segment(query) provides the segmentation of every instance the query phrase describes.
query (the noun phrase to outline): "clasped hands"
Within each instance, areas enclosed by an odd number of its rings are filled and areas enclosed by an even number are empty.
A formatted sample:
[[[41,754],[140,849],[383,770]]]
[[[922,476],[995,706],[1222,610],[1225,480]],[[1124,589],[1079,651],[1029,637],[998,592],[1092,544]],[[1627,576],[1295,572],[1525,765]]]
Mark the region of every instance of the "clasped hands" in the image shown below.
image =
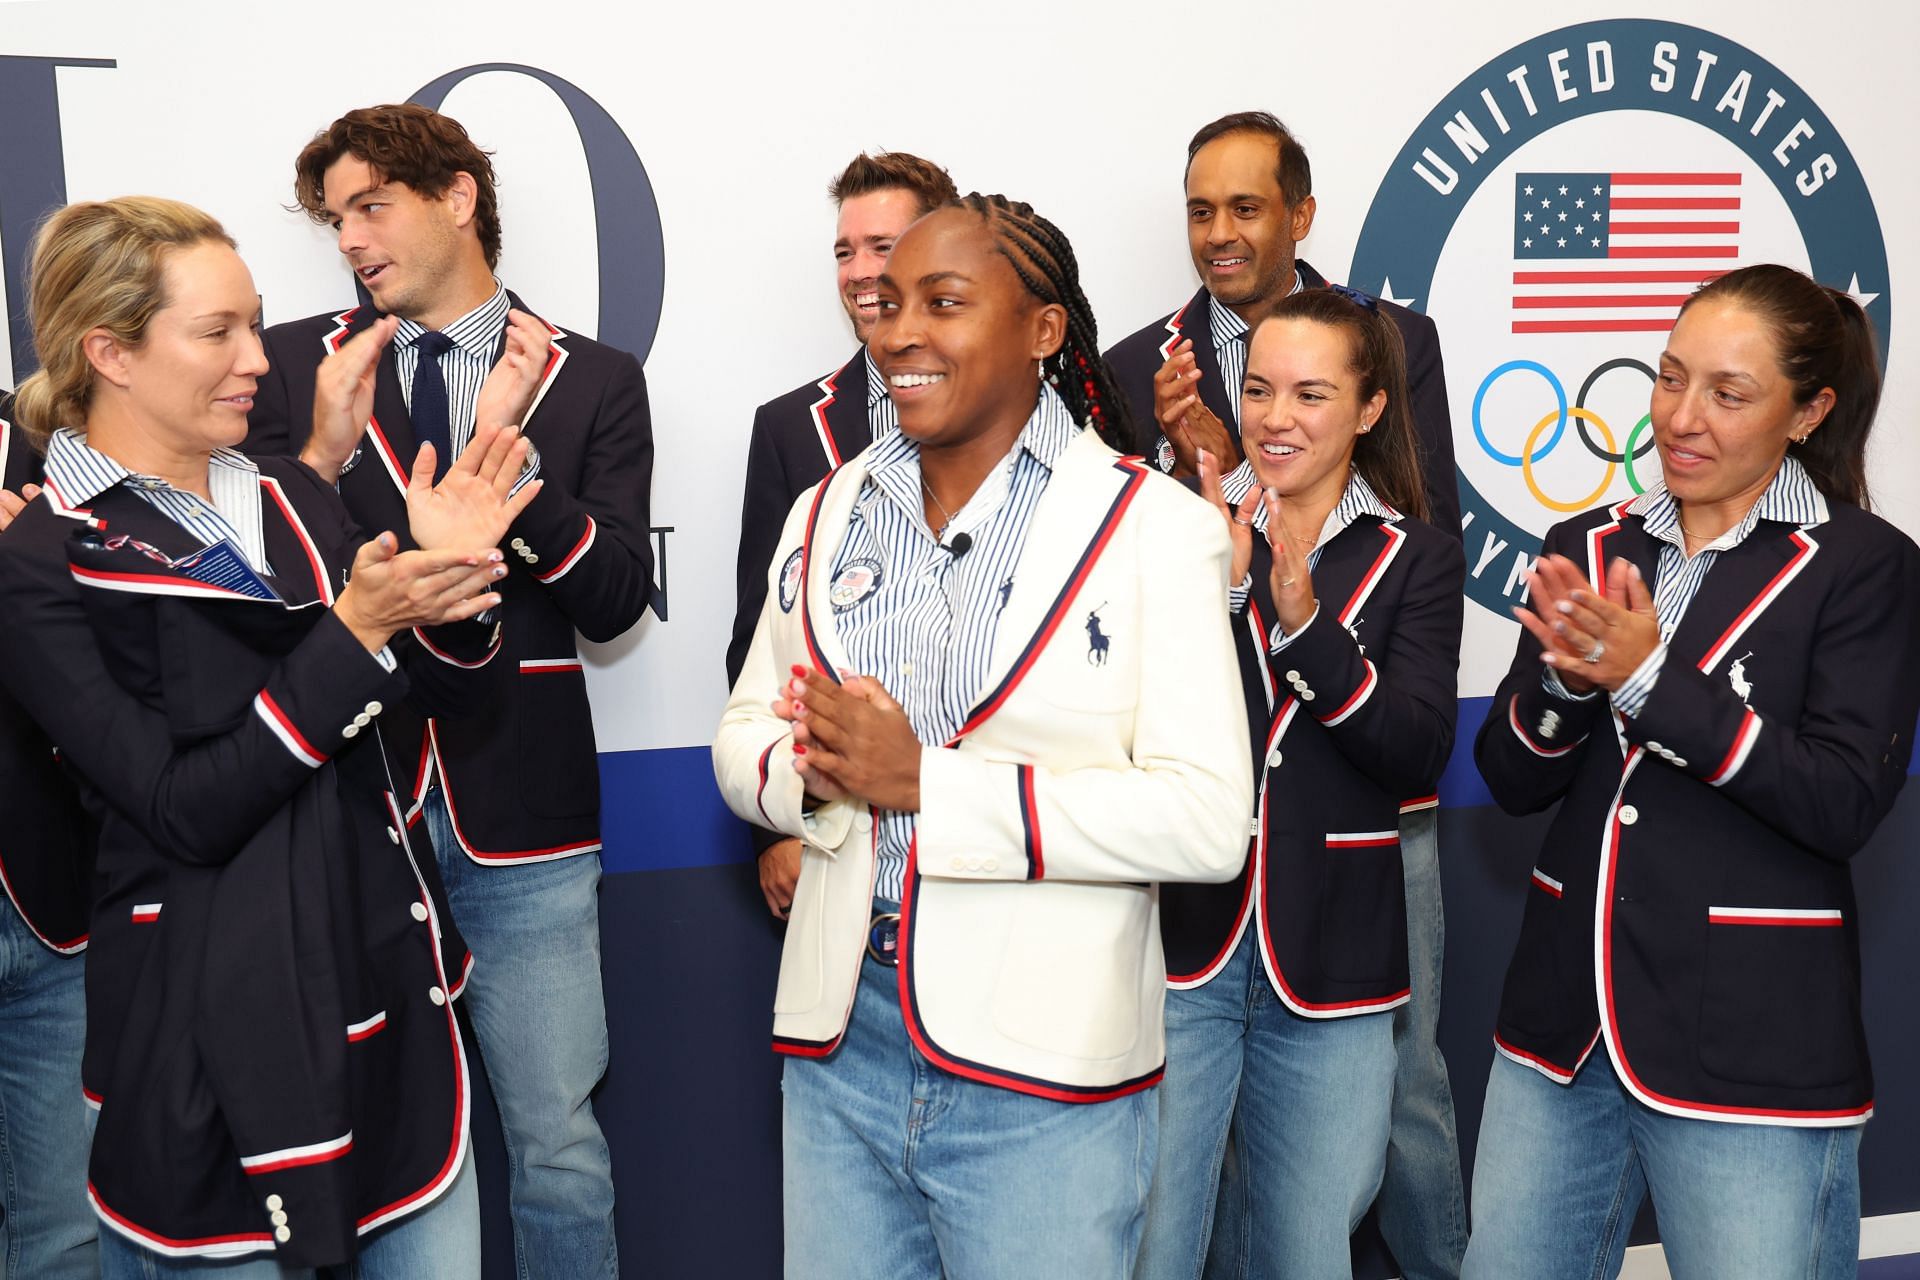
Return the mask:
[[[1659,626],[1653,602],[1640,569],[1621,557],[1609,564],[1603,594],[1596,593],[1579,568],[1567,556],[1542,556],[1527,575],[1531,608],[1516,606],[1512,612],[1541,646],[1540,661],[1553,668],[1569,691],[1580,694],[1598,688],[1616,692],[1660,644]]]
[[[842,684],[796,663],[771,705],[776,716],[792,725],[794,765],[808,796],[821,803],[850,798],[881,809],[912,813],[921,809],[920,768],[922,747],[904,710],[875,678],[848,674]]]

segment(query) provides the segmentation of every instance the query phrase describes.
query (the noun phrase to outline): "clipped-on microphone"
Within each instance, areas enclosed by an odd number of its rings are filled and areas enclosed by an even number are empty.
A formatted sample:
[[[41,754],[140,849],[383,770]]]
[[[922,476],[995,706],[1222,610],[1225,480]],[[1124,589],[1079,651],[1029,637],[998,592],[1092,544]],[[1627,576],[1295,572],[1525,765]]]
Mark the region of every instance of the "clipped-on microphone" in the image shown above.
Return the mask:
[[[961,532],[954,537],[950,543],[944,544],[942,548],[956,561],[967,553],[973,545],[973,541],[969,533]]]

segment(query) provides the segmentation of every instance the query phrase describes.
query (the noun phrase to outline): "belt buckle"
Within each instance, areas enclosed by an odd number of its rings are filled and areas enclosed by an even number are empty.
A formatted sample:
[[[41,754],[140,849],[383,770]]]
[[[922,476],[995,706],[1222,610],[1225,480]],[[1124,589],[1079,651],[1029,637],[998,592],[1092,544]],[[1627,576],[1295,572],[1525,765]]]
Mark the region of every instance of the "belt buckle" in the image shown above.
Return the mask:
[[[870,921],[866,942],[866,951],[875,961],[889,967],[898,967],[898,936],[901,917],[898,912],[876,914]]]

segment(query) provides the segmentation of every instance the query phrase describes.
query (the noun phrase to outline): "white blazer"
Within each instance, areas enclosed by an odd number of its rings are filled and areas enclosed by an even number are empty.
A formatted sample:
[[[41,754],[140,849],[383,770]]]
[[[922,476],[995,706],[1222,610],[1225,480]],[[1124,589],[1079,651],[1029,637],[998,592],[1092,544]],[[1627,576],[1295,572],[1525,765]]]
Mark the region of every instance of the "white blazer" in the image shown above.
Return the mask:
[[[907,1029],[921,1051],[950,1072],[1061,1101],[1097,1101],[1156,1084],[1164,1067],[1164,983],[1156,882],[1231,880],[1245,860],[1252,795],[1246,722],[1224,600],[1231,549],[1219,517],[1202,500],[1082,431],[1059,457],[1037,509],[998,629],[987,686],[954,743],[923,752],[917,837],[904,884],[898,974]],[[831,1053],[846,1028],[864,954],[875,876],[876,815],[845,800],[803,815],[803,784],[793,769],[789,728],[769,707],[794,662],[829,673],[852,666],[836,634],[828,595],[833,562],[867,472],[863,452],[796,501],[771,564],[767,603],[713,745],[716,775],[730,807],[743,818],[805,841],[775,999],[775,1050],[812,1057]],[[1108,643],[1104,664],[1093,661],[1085,618],[1095,608]]]

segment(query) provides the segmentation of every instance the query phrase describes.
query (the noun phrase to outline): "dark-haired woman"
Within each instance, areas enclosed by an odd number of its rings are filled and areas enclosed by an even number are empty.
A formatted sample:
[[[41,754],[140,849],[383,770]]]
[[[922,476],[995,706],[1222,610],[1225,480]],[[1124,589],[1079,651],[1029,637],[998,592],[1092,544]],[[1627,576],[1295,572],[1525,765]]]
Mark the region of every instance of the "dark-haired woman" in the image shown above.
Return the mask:
[[[538,481],[509,497],[525,447],[488,429],[435,487],[430,449],[416,460],[407,511],[419,550],[402,552],[390,530],[369,542],[353,529],[332,487],[294,460],[251,460],[235,451],[264,362],[257,289],[223,229],[204,212],[170,200],[131,197],[65,207],[39,231],[31,260],[30,307],[42,369],[19,388],[20,419],[48,439],[44,489],[0,537],[0,680],[61,750],[99,834],[88,957],[84,1090],[96,1120],[85,1193],[100,1219],[99,1273],[105,1280],[210,1275],[229,1280],[308,1280],[318,1268],[349,1264],[366,1280],[478,1274],[478,1208],[467,1160],[468,1077],[454,1010],[467,958],[430,872],[418,869],[382,758],[377,724],[387,705],[418,696],[434,706],[475,691],[498,629],[469,619],[498,604],[499,537]],[[431,625],[440,659],[403,637]]]
[[[715,743],[716,773],[735,812],[806,841],[776,999],[775,1048],[791,1055],[784,1076],[786,1268],[791,1277],[1128,1277],[1134,1260],[1155,1153],[1163,996],[1154,881],[1228,879],[1241,865],[1249,790],[1245,731],[1220,595],[1227,589],[1228,539],[1206,505],[1112,449],[1125,428],[1067,240],[1025,205],[975,195],[917,221],[897,242],[879,286],[881,314],[870,347],[899,409],[900,428],[796,502],[771,569],[768,602]]]
[[[1517,815],[1560,805],[1539,856],[1501,1006],[1476,1164],[1468,1277],[1617,1275],[1636,1207],[1653,1196],[1669,1267],[1678,1280],[1853,1277],[1858,1253],[1858,1141],[1874,1100],[1861,1014],[1856,910],[1848,861],[1873,834],[1903,784],[1920,696],[1920,548],[1865,508],[1864,454],[1880,388],[1870,326],[1854,300],[1781,266],[1753,266],[1724,275],[1687,301],[1661,355],[1650,411],[1665,482],[1636,498],[1556,525],[1533,577],[1518,652],[1476,743],[1477,761],[1498,803]]]
[[[1233,543],[1231,610],[1240,651],[1257,789],[1250,859],[1241,878],[1225,886],[1169,885],[1162,893],[1162,929],[1168,961],[1168,1073],[1161,1091],[1162,1147],[1139,1269],[1141,1280],[1193,1280],[1206,1263],[1223,1152],[1231,1129],[1238,1161],[1237,1209],[1218,1229],[1242,1233],[1227,1250],[1251,1276],[1349,1277],[1349,1238],[1383,1178],[1396,1057],[1389,1011],[1409,1000],[1406,916],[1398,835],[1400,797],[1432,793],[1452,743],[1464,565],[1459,543],[1423,522],[1424,501],[1398,331],[1367,296],[1321,288],[1287,297],[1253,332],[1242,394],[1242,434],[1248,461],[1223,480],[1207,454],[1201,481]]]

